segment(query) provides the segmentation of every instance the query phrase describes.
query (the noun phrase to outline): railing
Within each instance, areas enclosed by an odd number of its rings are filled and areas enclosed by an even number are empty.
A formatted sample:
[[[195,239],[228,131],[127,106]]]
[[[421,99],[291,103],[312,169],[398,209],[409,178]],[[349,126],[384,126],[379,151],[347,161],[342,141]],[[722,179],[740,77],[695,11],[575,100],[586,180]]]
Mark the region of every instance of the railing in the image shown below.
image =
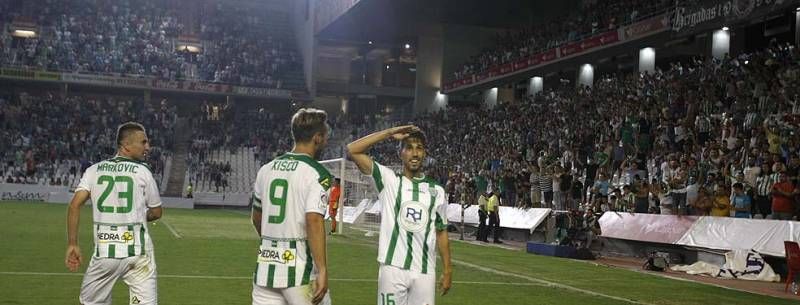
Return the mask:
[[[485,67],[479,67],[479,70],[473,71],[458,78],[452,78],[445,83],[450,83],[479,74],[484,73],[490,70],[499,68],[500,66],[510,64],[530,56],[532,56],[550,51],[559,49],[573,43],[579,42],[585,39],[613,32],[642,21],[646,20],[672,12],[674,12],[674,7],[670,6],[659,9],[655,12],[648,14],[639,16],[635,19],[622,23],[614,29],[581,34],[572,39],[566,40],[555,45],[546,45],[534,50],[528,50],[526,54],[513,57],[507,60],[501,58],[501,60]],[[473,66],[481,64],[478,63],[472,63]],[[511,52],[515,52],[515,50],[511,50]]]

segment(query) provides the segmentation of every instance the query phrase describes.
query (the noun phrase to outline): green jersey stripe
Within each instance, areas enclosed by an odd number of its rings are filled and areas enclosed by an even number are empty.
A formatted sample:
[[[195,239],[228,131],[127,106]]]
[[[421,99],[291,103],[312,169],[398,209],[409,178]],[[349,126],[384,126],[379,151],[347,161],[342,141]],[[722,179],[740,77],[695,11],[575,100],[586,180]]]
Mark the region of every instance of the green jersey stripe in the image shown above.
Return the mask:
[[[410,269],[413,258],[413,249],[412,251],[413,245],[413,233],[409,232],[408,231],[406,236],[407,240],[407,251],[404,263],[404,269],[408,270]]]
[[[258,211],[261,212],[262,210],[262,203],[260,199],[259,199],[254,195],[251,196],[252,207],[253,209]]]
[[[257,262],[254,272],[253,279],[253,283],[256,284],[257,284],[258,275],[259,265]]]
[[[115,258],[116,255],[115,250],[115,245],[113,244],[109,244],[108,247],[108,257],[111,258]]]
[[[435,226],[437,230],[438,231],[442,231],[447,229],[447,225],[445,225],[442,218],[437,214],[435,220]]]
[[[101,248],[99,246],[96,242],[95,245],[95,257],[100,257],[99,249]],[[96,230],[95,232],[99,231],[99,224],[96,225]]]
[[[306,264],[301,283],[301,285],[308,285],[310,281],[310,275],[313,268],[313,259],[311,255],[311,251],[307,241],[306,242]]]
[[[382,177],[379,169],[377,163],[373,160],[373,165],[372,176],[376,184],[376,186],[378,190],[378,193],[382,191],[384,187]]]
[[[394,210],[394,225],[390,242],[387,254],[385,260],[384,264],[391,265],[391,264],[396,246],[399,232],[399,225],[397,219],[399,213],[401,200],[402,190],[402,180],[398,177],[399,182]]]
[[[295,286],[296,276],[296,267],[291,265],[288,269],[288,282],[287,286],[289,287],[293,287]],[[289,244],[290,249],[297,249],[297,242],[295,241],[290,241]],[[296,257],[295,260],[296,262]]]
[[[128,255],[129,257],[137,255],[135,253],[135,245],[132,244],[128,246]],[[129,232],[133,232],[134,228],[132,225],[128,225],[128,227],[127,227]]]
[[[431,197],[429,209],[428,214],[429,216],[427,220],[426,229],[425,235],[423,241],[424,245],[423,249],[422,268],[422,273],[427,274],[429,250],[427,241],[430,233],[430,216],[436,203],[436,198],[433,194],[435,193],[431,191]],[[435,185],[429,181],[429,190],[435,190]]]
[[[140,231],[140,235],[141,253],[139,254],[144,255],[145,253],[145,239],[146,231],[144,226],[141,226]]]
[[[275,265],[269,265],[268,267],[267,284],[267,288],[273,288],[274,282],[273,284],[275,269]]]
[[[413,259],[413,242],[414,236],[412,232],[407,232],[407,251],[405,260],[404,265],[404,269],[408,270],[411,266]],[[416,180],[412,180],[412,200],[419,202],[419,182]]]

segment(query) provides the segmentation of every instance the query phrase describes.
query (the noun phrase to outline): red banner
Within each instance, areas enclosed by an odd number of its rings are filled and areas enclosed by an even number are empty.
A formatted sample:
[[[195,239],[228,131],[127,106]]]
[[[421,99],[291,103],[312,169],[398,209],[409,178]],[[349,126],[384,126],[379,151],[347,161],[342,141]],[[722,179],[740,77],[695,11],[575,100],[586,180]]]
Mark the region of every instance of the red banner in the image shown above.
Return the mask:
[[[505,64],[499,67],[499,75],[506,74],[511,72],[514,71],[513,66],[513,65],[509,63],[510,64]]]
[[[583,52],[582,44],[579,42],[574,42],[576,43],[571,43],[564,46],[560,48],[560,52],[561,56],[567,56]]]
[[[584,51],[601,46],[606,45],[620,41],[618,31],[610,31],[597,35],[593,36],[582,41],[581,46]]]
[[[680,240],[698,219],[696,216],[682,216],[647,214],[640,214],[620,212],[607,212],[598,220],[601,227],[602,236],[607,237],[630,240],[651,242],[673,244]]]
[[[527,68],[529,65],[529,61],[526,57],[526,59],[522,59],[517,61],[513,63],[513,69],[514,71],[518,71]]]
[[[538,60],[540,64],[555,60],[557,58],[557,54],[556,49],[550,49],[550,50],[540,53],[536,55]]]
[[[555,60],[559,57],[557,50],[560,51],[560,57],[583,53],[591,49],[621,41],[618,31],[610,31],[587,38],[581,41],[568,44],[561,47],[548,50],[514,62],[492,67],[486,71],[477,74],[472,77],[468,76],[462,79],[453,81],[448,83],[443,86],[445,91],[456,89],[460,87],[487,79],[505,75],[521,70],[549,62]]]
[[[656,17],[633,24],[628,26],[624,29],[625,39],[627,40],[636,38],[641,37],[654,32],[667,29],[669,22],[669,15],[665,14],[665,15]]]

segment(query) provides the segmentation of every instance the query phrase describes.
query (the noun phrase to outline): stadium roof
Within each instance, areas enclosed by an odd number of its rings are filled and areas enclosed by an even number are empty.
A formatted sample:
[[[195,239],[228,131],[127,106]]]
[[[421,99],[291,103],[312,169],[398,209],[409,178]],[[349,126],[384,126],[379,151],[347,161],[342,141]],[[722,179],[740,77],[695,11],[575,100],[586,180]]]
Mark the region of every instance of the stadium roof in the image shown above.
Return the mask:
[[[405,1],[389,0],[361,0],[356,5],[317,34],[323,39],[350,41],[358,42],[371,40],[387,43],[396,43],[407,37],[415,37],[418,23],[439,23],[513,29],[525,24],[553,18],[563,12],[578,6],[579,0],[553,1],[510,0],[491,2],[483,0],[409,0]]]

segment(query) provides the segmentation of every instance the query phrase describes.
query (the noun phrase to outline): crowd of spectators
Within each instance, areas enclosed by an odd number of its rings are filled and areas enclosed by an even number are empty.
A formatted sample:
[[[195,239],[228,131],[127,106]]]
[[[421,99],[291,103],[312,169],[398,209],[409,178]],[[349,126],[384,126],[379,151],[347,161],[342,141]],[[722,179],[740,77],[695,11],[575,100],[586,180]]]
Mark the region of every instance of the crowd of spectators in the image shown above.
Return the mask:
[[[5,26],[18,19],[29,19],[39,26],[40,32],[35,38],[14,38],[7,32],[0,33],[0,65],[55,71],[153,77],[170,80],[184,79],[262,87],[281,88],[283,80],[280,76],[293,69],[299,69],[298,56],[288,40],[288,17],[283,14],[233,5],[224,5],[222,1],[216,3],[202,2],[196,6],[207,5],[208,9],[197,24],[187,25],[179,22],[178,13],[164,2],[152,0],[138,1],[129,0],[113,1],[76,0],[60,1],[52,0],[32,1],[24,6],[27,10],[36,12],[34,16],[28,16],[10,6],[11,0],[0,0],[0,6],[10,9],[0,10],[0,19]],[[179,35],[192,36],[200,41],[201,49],[197,55],[180,48]],[[273,32],[276,23],[285,27]]]
[[[113,157],[117,149],[115,139],[117,126],[123,122],[132,121],[140,122],[146,127],[151,147],[147,160],[158,182],[163,176],[166,160],[171,154],[173,133],[176,120],[176,109],[163,101],[159,103],[146,103],[136,98],[117,96],[97,96],[75,95],[63,96],[54,93],[20,94],[0,94],[0,176],[4,182],[49,185],[74,186],[84,170],[94,163]]]
[[[214,190],[225,189],[233,174],[233,170],[229,160],[224,160],[225,156],[229,156],[242,152],[252,152],[257,165],[264,164],[291,149],[292,145],[291,133],[289,127],[289,116],[262,108],[242,107],[234,107],[229,103],[212,103],[204,102],[199,109],[191,115],[192,139],[187,160],[191,182],[195,185],[207,185],[214,186]]]
[[[574,41],[596,34],[616,30],[621,26],[652,16],[657,13],[663,13],[676,5],[675,1],[665,0],[650,1],[646,0],[629,0],[623,1],[609,0],[582,1],[581,7],[565,13],[550,20],[538,20],[536,23],[497,35],[490,47],[473,56],[469,60],[453,73],[453,79],[460,79],[469,75],[482,72],[494,66],[512,62],[535,54],[541,51],[557,47],[569,42]]]
[[[454,108],[415,120],[428,134],[433,162],[429,172],[445,183],[450,194],[466,188],[468,196],[499,191],[505,205],[552,207],[561,210],[578,208],[579,204],[602,211],[751,217],[755,216],[785,219],[798,215],[796,184],[800,167],[800,97],[800,70],[798,49],[791,45],[772,43],[767,49],[720,60],[696,57],[688,62],[675,62],[668,69],[649,74],[632,73],[604,76],[590,88],[558,88],[519,102],[501,104],[494,109]]]

